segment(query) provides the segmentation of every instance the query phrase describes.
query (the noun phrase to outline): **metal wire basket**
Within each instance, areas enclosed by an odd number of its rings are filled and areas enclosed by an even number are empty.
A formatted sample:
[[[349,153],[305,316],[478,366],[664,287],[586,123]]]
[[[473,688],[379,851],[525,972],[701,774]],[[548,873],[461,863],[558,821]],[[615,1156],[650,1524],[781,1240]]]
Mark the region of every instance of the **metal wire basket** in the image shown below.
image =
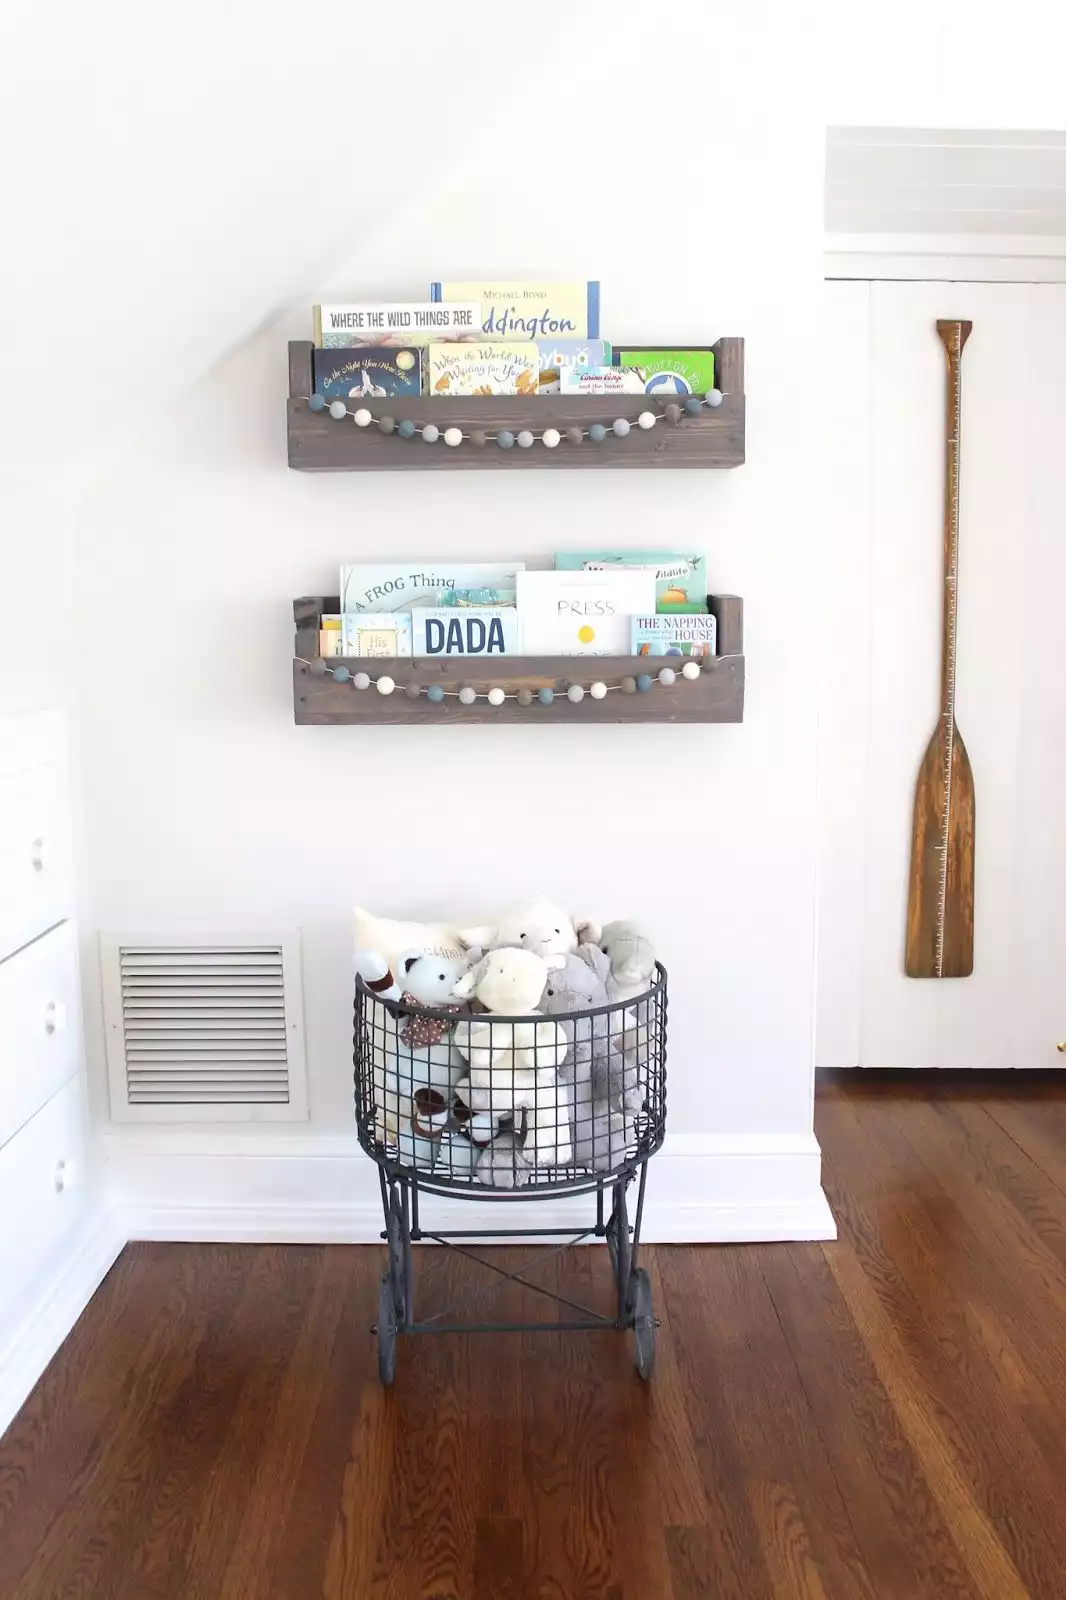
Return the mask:
[[[422,1188],[451,1193],[505,1192],[515,1198],[592,1189],[611,1176],[632,1170],[661,1146],[665,1132],[667,973],[659,964],[652,987],[638,997],[592,1009],[521,1017],[434,1010],[377,996],[356,977],[354,1045],[356,1119],[361,1147],[392,1175],[415,1176]]]

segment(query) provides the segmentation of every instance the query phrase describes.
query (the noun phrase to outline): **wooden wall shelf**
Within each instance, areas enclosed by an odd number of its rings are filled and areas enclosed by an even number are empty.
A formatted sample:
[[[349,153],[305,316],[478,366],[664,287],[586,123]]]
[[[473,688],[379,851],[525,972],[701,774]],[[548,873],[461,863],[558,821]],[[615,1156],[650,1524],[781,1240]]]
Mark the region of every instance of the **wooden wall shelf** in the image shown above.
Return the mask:
[[[744,340],[724,337],[715,344],[717,382],[725,397],[719,408],[703,408],[697,417],[684,416],[676,426],[661,423],[646,431],[634,427],[625,439],[609,435],[601,444],[568,445],[565,440],[552,451],[540,446],[505,451],[491,443],[481,449],[465,443],[456,448],[381,434],[377,427],[357,428],[350,418],[334,420],[327,411],[311,412],[306,401],[312,392],[312,343],[304,340],[289,343],[288,464],[300,471],[419,470],[490,470],[641,468],[732,468],[745,461]],[[455,398],[426,397],[372,402],[371,409],[420,424],[433,421],[443,430],[449,426],[521,429],[566,428],[625,417],[634,423],[641,410],[661,410],[665,402],[642,396],[548,396],[535,397]]]
[[[743,650],[743,601],[737,596],[708,597],[710,608],[716,617],[719,653],[694,682],[680,681],[668,688],[656,684],[646,693],[611,692],[599,702],[588,696],[575,705],[564,696],[569,682],[589,683],[598,677],[609,683],[675,663],[675,658],[653,657],[585,658],[512,656],[503,658],[437,661],[418,659],[345,658],[349,670],[391,676],[398,687],[388,696],[310,673],[308,663],[318,658],[320,617],[339,610],[338,596],[301,598],[293,602],[296,627],[293,668],[294,712],[297,725],[417,725],[469,723],[587,724],[620,722],[738,723],[743,720],[745,669]],[[423,695],[412,699],[403,692],[413,682],[425,688],[434,683],[453,691],[468,683],[482,696],[494,685],[512,693],[519,688],[553,687],[558,696],[551,704],[523,707],[510,699],[497,708],[481,698],[469,708],[451,696],[436,704]]]

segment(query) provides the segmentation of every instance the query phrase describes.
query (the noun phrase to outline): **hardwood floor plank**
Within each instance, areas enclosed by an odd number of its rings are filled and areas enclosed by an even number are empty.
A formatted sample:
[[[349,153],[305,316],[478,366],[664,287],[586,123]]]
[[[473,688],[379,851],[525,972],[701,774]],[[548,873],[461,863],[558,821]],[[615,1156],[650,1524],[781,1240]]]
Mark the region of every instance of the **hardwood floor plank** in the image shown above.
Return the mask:
[[[795,1245],[782,1250],[760,1252],[762,1270],[838,1482],[845,1485],[852,1524],[879,1600],[907,1600],[925,1594],[971,1600],[977,1594],[917,1459],[819,1246]]]
[[[1043,1098],[1037,1102],[1027,1100],[994,1102],[989,1105],[988,1113],[1046,1176],[1061,1194],[1066,1195],[1066,1105],[1062,1101]]]

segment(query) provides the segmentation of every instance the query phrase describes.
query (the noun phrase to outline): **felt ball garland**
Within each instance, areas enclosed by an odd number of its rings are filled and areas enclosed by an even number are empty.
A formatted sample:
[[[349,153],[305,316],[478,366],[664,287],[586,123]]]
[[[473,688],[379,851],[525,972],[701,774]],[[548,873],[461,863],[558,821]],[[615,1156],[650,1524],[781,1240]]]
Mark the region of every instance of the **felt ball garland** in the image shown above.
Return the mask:
[[[423,695],[432,705],[439,705],[447,698],[456,700],[465,708],[484,700],[495,709],[512,700],[524,708],[540,705],[552,705],[560,695],[570,704],[579,704],[587,697],[599,702],[612,692],[627,694],[646,693],[656,686],[673,687],[680,681],[696,682],[704,670],[712,670],[719,658],[690,658],[679,668],[664,665],[653,675],[647,672],[625,676],[616,684],[594,679],[589,685],[571,682],[558,695],[553,687],[544,685],[534,691],[525,686],[511,693],[497,685],[480,694],[471,684],[463,684],[458,690],[446,689],[439,683],[431,683],[424,688],[416,682],[407,682],[402,691],[406,698],[416,700]],[[332,666],[327,658],[297,659],[313,678],[331,677],[337,683],[350,685],[357,693],[372,689],[386,698],[397,690],[397,684],[389,674],[383,674],[375,680],[365,671],[354,672],[342,661]]]
[[[538,443],[548,450],[557,449],[564,437],[567,444],[576,448],[585,443],[602,444],[609,436],[621,440],[631,436],[635,425],[637,432],[647,432],[663,421],[669,426],[679,426],[683,416],[698,416],[704,407],[714,409],[722,404],[724,397],[720,390],[712,388],[703,395],[689,395],[679,402],[673,400],[657,412],[646,408],[633,422],[621,416],[607,423],[595,422],[584,429],[576,425],[566,428],[564,435],[553,425],[540,430],[524,428],[516,432],[504,427],[493,430],[478,428],[466,430],[454,425],[442,429],[437,422],[428,421],[420,425],[409,419],[398,421],[387,413],[375,419],[371,411],[363,405],[351,411],[343,399],[328,401],[318,393],[306,398],[309,409],[318,413],[328,408],[330,417],[338,421],[350,417],[360,429],[368,427],[375,421],[380,432],[408,440],[419,437],[423,443],[434,445],[440,442],[451,449],[466,444],[482,449],[490,440],[503,450],[528,450]]]

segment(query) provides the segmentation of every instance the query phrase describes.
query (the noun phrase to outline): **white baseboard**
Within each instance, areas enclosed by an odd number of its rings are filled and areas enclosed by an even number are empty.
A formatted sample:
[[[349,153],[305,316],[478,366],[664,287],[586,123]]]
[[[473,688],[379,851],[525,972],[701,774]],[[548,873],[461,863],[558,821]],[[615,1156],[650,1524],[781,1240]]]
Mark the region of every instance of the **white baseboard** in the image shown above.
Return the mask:
[[[10,1325],[4,1327],[0,1354],[0,1435],[5,1431],[84,1310],[128,1240],[117,1219],[98,1206],[68,1235],[58,1264],[49,1272],[47,1285],[35,1293],[32,1285],[19,1306],[13,1309]]]
[[[190,1241],[371,1243],[378,1240],[382,1225],[377,1172],[351,1136],[298,1134],[289,1136],[114,1129],[105,1137],[107,1194],[121,1230],[128,1238]],[[820,1184],[820,1150],[813,1135],[784,1138],[710,1138],[674,1135],[649,1165],[643,1236],[650,1243],[736,1243],[836,1238],[836,1227]],[[587,1228],[594,1210],[591,1197],[565,1197],[532,1205],[497,1199],[447,1200],[425,1196],[421,1216],[422,1229]]]

